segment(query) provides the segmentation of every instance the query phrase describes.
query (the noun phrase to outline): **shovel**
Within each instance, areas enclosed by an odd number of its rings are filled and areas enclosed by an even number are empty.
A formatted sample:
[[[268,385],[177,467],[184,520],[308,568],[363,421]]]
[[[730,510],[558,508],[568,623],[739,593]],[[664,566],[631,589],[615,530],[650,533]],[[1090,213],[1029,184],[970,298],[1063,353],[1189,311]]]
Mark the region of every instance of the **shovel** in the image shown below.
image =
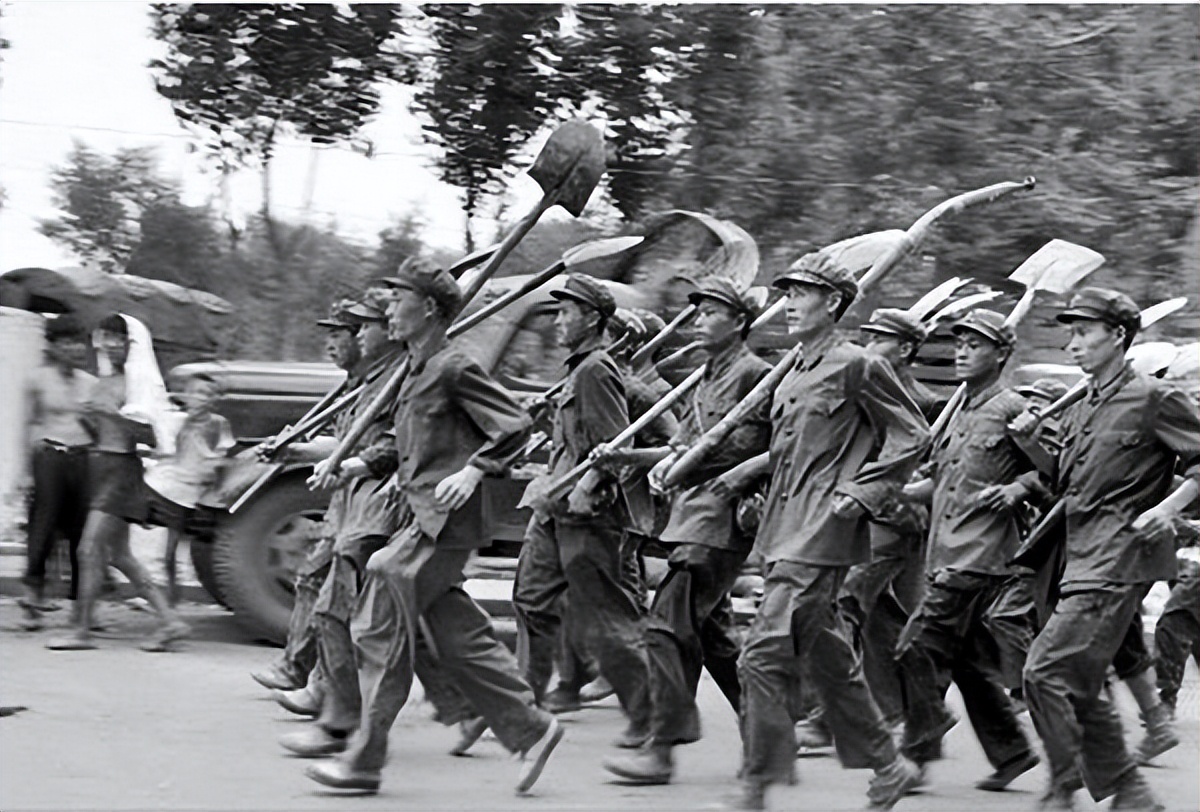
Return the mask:
[[[858,281],[860,297],[877,285],[898,264],[919,247],[933,224],[944,215],[958,212],[968,207],[994,201],[1017,191],[1033,189],[1036,182],[1032,176],[1023,181],[999,183],[958,195],[943,202],[927,212],[897,238],[893,236],[878,240],[875,244],[884,246],[884,253],[876,257],[870,267]],[[720,421],[707,432],[686,452],[679,458],[664,478],[665,487],[673,487],[684,481],[729,435],[744,419],[755,412],[773,396],[774,390],[800,358],[803,345],[797,345],[783,357],[769,373]],[[840,256],[848,257],[853,248],[871,245],[868,236],[830,246],[841,252]],[[773,315],[785,306],[782,299],[763,315]]]
[[[1105,260],[1102,255],[1088,248],[1062,240],[1056,239],[1049,242],[1031,256],[1009,275],[1009,279],[1025,286],[1025,292],[1005,320],[1005,326],[1015,329],[1031,308],[1038,291],[1063,295],[1102,265]],[[930,429],[933,445],[937,444],[966,398],[966,383],[958,387]]]
[[[577,119],[566,122],[553,132],[528,172],[544,191],[541,198],[504,239],[478,272],[463,277],[460,282],[463,307],[478,293],[520,241],[550,207],[560,205],[575,217],[579,216],[605,169],[603,140],[599,131],[585,121]],[[321,475],[310,478],[310,488],[328,487],[335,482],[338,469],[377,418],[394,402],[408,370],[408,363],[402,363],[350,427],[331,456],[324,463]]]

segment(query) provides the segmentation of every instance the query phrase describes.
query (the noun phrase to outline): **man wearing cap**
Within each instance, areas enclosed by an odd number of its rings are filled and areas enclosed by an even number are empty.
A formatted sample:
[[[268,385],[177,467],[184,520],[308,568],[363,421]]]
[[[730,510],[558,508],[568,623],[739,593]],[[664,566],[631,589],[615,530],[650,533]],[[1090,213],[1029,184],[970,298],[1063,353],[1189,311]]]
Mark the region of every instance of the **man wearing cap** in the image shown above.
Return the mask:
[[[786,291],[789,329],[803,342],[804,356],[773,393],[771,449],[715,479],[713,487],[735,494],[767,469],[773,478],[753,551],[765,561],[764,594],[738,660],[742,686],[743,792],[737,803],[740,808],[763,809],[768,786],[791,781],[796,750],[790,706],[795,681],[803,674],[815,688],[844,766],[874,768],[868,799],[875,807],[888,808],[919,780],[918,768],[899,754],[863,679],[860,663],[837,618],[835,602],[848,569],[870,557],[867,517],[875,517],[911,473],[928,443],[928,425],[887,362],[838,336],[835,325],[858,294],[854,276],[824,252],[802,256],[774,284]]]
[[[673,546],[667,574],[656,591],[646,631],[652,704],[650,745],[634,757],[606,760],[604,767],[621,778],[643,784],[669,783],[673,770],[672,748],[696,741],[701,737],[699,712],[695,700],[701,668],[707,666],[737,713],[740,706],[740,687],[736,674],[737,634],[713,615],[724,604],[753,543],[753,537],[743,533],[735,523],[735,501],[715,493],[707,482],[739,464],[766,451],[770,437],[770,419],[765,412],[740,425],[672,503],[670,517],[660,539]],[[725,278],[709,277],[688,298],[697,309],[693,327],[708,356],[702,380],[691,397],[690,408],[669,446],[661,449],[657,471],[665,474],[680,452],[725,416],[767,373],[771,366],[748,350],[745,339],[758,308]]]
[[[1087,396],[1064,412],[1055,486],[1065,506],[1066,562],[1057,605],[1033,642],[1024,671],[1026,700],[1051,766],[1051,782],[1043,808],[1070,809],[1080,776],[1095,801],[1114,795],[1113,808],[1148,810],[1164,808],[1155,799],[1126,748],[1119,716],[1103,690],[1106,674],[1145,595],[1155,581],[1175,577],[1175,510],[1166,502],[1177,468],[1193,487],[1200,478],[1200,418],[1185,394],[1135,371],[1124,357],[1140,325],[1139,309],[1129,297],[1110,289],[1081,289],[1057,319],[1071,330],[1067,351],[1090,378]],[[1032,431],[1033,420],[1014,421],[1014,431]]]
[[[390,415],[384,414],[371,426],[358,445],[358,454],[342,464],[329,509],[337,523],[330,526],[333,542],[330,567],[312,608],[321,667],[320,694],[320,713],[315,726],[283,735],[279,741],[287,750],[305,757],[321,757],[344,749],[348,735],[357,727],[361,710],[356,661],[349,623],[368,558],[394,533],[398,519],[396,499],[386,490],[387,479],[397,468],[396,450],[389,436]],[[386,307],[390,296],[385,289],[370,288],[362,300],[345,310],[346,318],[357,325],[355,334],[363,370],[363,393],[335,418],[334,433],[340,439],[372,400],[402,356],[403,348],[388,338]],[[313,481],[323,476],[324,462],[317,463]]]
[[[307,776],[329,787],[360,792],[377,792],[387,752],[389,730],[408,697],[413,679],[419,626],[429,635],[443,672],[463,692],[506,748],[526,756],[516,787],[522,793],[534,784],[563,732],[552,716],[534,707],[533,694],[519,674],[515,658],[496,639],[489,617],[463,589],[463,568],[474,550],[489,543],[482,535],[479,484],[485,474],[500,474],[519,456],[529,436],[529,418],[509,394],[460,349],[447,343],[446,329],[461,307],[461,292],[448,272],[413,269],[389,281],[397,294],[387,313],[390,334],[404,345],[411,367],[398,393],[393,426],[399,498],[412,516],[367,563],[364,588],[356,606],[352,625],[359,663],[362,704],[361,722],[341,757],[308,769]]]
[[[904,722],[904,690],[901,675],[895,664],[894,653],[902,629],[920,601],[923,592],[925,540],[928,529],[928,514],[924,508],[898,500],[886,507],[880,521],[870,522],[871,559],[849,569],[839,597],[839,609],[848,621],[861,654],[865,679],[889,729]],[[904,388],[928,420],[934,420],[941,404],[937,396],[912,375],[912,365],[927,336],[927,328],[920,318],[905,309],[880,308],[860,328],[866,350],[888,361]]]
[[[1037,470],[1020,443],[1008,435],[1007,423],[1026,408],[1025,400],[999,382],[1014,343],[1014,335],[1001,313],[977,308],[951,327],[956,340],[956,375],[966,387],[966,398],[931,455],[927,478],[904,489],[916,501],[931,501],[927,594],[904,634],[900,659],[909,700],[905,752],[920,764],[939,757],[941,737],[956,721],[941,704],[952,680],[958,687],[975,731],[995,772],[976,784],[981,789],[999,791],[1039,762],[1022,730],[1004,684],[990,613],[1020,581],[1007,563],[1019,545],[1023,526],[1022,503],[1042,491]]]
[[[650,465],[629,463],[615,466],[629,514],[622,545],[622,584],[645,614],[648,594],[642,550],[662,526],[661,510],[651,491],[646,475]],[[649,339],[666,325],[654,313],[617,308],[606,329],[610,354],[622,375],[630,421],[636,420],[653,407],[671,388],[657,377],[647,382],[631,365],[631,356]],[[582,641],[572,640],[567,626],[563,631],[558,662],[558,682],[542,699],[542,706],[556,714],[578,709],[584,701],[596,701],[613,693],[613,689],[600,674],[594,659],[583,649]],[[647,425],[624,450],[641,460],[667,444],[678,429],[678,420],[669,410]],[[568,612],[566,592],[560,596],[560,619]]]
[[[622,587],[623,531],[627,519],[618,477],[596,466],[587,472],[565,499],[549,500],[543,494],[547,485],[584,461],[597,446],[611,439],[630,424],[622,373],[603,348],[605,326],[617,308],[609,290],[591,277],[573,273],[553,296],[563,302],[555,321],[561,343],[568,349],[568,380],[555,408],[552,433],[553,443],[547,478],[532,483],[524,499],[535,507],[519,557],[513,595],[518,625],[518,644],[527,679],[540,700],[550,676],[556,636],[561,622],[557,609],[557,597],[566,592],[569,604],[565,620],[572,639],[597,660],[601,675],[612,685],[630,723],[618,743],[625,747],[639,747],[649,735],[648,669],[642,629],[642,612],[633,596]]]
[[[295,599],[290,617],[286,645],[279,659],[267,668],[251,673],[252,677],[264,687],[289,692],[305,687],[317,662],[317,645],[316,630],[312,622],[312,609],[319,591],[328,573],[333,553],[333,529],[337,526],[336,506],[342,503],[335,499],[325,514],[321,534],[309,551],[295,578]],[[332,305],[329,315],[316,323],[326,330],[325,346],[331,362],[347,372],[347,380],[339,387],[339,391],[348,391],[361,382],[360,353],[355,334],[358,326],[346,311],[356,303],[352,299],[343,299]],[[312,442],[290,444],[272,459],[282,462],[317,462],[328,456],[332,448],[326,437]]]

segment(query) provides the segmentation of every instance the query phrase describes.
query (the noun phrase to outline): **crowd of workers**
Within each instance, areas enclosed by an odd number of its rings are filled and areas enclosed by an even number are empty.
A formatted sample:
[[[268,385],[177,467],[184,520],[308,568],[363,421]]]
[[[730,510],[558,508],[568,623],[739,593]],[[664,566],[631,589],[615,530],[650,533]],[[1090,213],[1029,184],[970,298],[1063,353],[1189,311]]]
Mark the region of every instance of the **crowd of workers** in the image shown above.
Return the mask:
[[[672,752],[702,736],[696,686],[706,668],[739,718],[743,747],[730,755],[734,808],[762,809],[770,786],[794,782],[797,748],[831,744],[845,768],[870,768],[869,805],[888,809],[921,786],[956,718],[944,701],[953,682],[993,771],[977,788],[998,792],[1046,758],[1051,773],[1042,808],[1069,809],[1081,788],[1119,809],[1162,809],[1138,767],[1179,744],[1172,720],[1184,663],[1200,644],[1200,579],[1177,571],[1176,547],[1195,536],[1175,505],[1200,479],[1200,414],[1187,394],[1133,369],[1124,358],[1139,330],[1139,308],[1122,292],[1083,287],[1058,315],[1071,358],[1089,378],[1086,393],[1055,420],[1039,414],[1063,389],[1051,379],[1017,390],[1003,381],[1017,338],[1001,313],[975,308],[951,325],[964,401],[937,437],[929,428],[944,403],[912,377],[912,364],[930,326],[909,310],[883,309],[872,314],[856,344],[837,324],[859,292],[855,277],[827,253],[798,258],[775,282],[804,355],[773,392],[684,483],[665,484],[680,457],[749,394],[772,369],[745,344],[760,303],[719,276],[696,283],[694,331],[706,355],[701,382],[683,407],[648,424],[631,447],[610,442],[649,409],[668,384],[644,381],[630,363],[638,315],[619,311],[603,283],[574,273],[558,291],[557,333],[567,351],[566,380],[547,411],[551,459],[522,502],[533,509],[512,588],[519,635],[515,655],[497,639],[490,618],[464,589],[464,566],[488,540],[479,531],[479,483],[523,458],[535,427],[530,410],[445,336],[462,303],[459,286],[447,272],[410,268],[337,305],[323,321],[331,356],[363,394],[337,416],[332,435],[289,445],[274,458],[314,463],[313,485],[334,489],[323,532],[299,572],[287,645],[276,662],[254,675],[284,706],[313,722],[280,739],[287,752],[320,760],[306,774],[326,787],[365,793],[379,791],[393,722],[419,679],[439,721],[461,730],[454,754],[464,754],[487,729],[522,759],[515,790],[529,792],[564,735],[556,714],[578,708],[583,687],[597,678],[614,692],[629,723],[603,766],[619,781],[663,785],[674,778]],[[27,611],[38,622],[47,552],[56,534],[81,539],[72,634],[51,648],[91,648],[92,607],[110,563],[140,587],[164,621],[148,648],[166,649],[187,630],[128,549],[128,523],[161,524],[175,532],[228,444],[228,426],[211,409],[216,385],[200,379],[185,395],[187,417],[168,456],[144,478],[135,444],[154,439],[123,397],[128,333],[119,317],[99,331],[111,374],[92,381],[76,369],[82,338],[65,323],[50,330],[50,363],[38,380]],[[398,395],[336,466],[327,461],[400,362],[409,366]],[[748,565],[762,575],[762,597],[744,634],[733,622],[729,592]],[[1106,688],[1113,671],[1137,700],[1146,732],[1131,749]],[[1142,635],[1141,603],[1159,580],[1174,584],[1151,651]],[[668,568],[649,602],[639,551],[649,537],[669,549]],[[1055,505],[1064,513],[1049,555],[1017,557]],[[1018,717],[1027,711],[1040,744],[1028,737]]]

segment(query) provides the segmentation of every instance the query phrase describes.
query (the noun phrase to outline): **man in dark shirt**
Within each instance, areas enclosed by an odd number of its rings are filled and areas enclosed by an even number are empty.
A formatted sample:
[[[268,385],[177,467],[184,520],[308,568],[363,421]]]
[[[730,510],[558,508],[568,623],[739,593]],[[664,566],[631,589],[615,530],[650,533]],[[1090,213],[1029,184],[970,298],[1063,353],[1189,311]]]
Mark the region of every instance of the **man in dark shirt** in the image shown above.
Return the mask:
[[[737,712],[741,696],[732,667],[737,655],[736,643],[730,646],[730,633],[712,614],[727,598],[754,541],[736,527],[734,500],[714,494],[707,481],[767,449],[770,436],[770,421],[765,413],[739,426],[695,478],[695,483],[675,496],[662,541],[673,546],[668,573],[656,591],[646,633],[650,665],[652,709],[650,745],[637,756],[606,761],[604,767],[621,778],[643,784],[669,783],[673,770],[672,748],[700,739],[700,721],[695,699],[701,668],[709,663],[733,690],[726,694]],[[771,367],[747,348],[745,338],[758,308],[725,278],[713,277],[702,282],[688,300],[699,308],[693,325],[708,355],[702,382],[691,395],[690,408],[658,465],[663,474],[681,451],[714,425],[756,385]]]
[[[264,687],[289,692],[304,688],[317,661],[317,635],[311,620],[313,606],[330,568],[333,552],[333,534],[329,529],[337,525],[337,507],[334,501],[326,511],[322,533],[309,550],[295,578],[294,584],[295,596],[285,648],[277,661],[263,670],[252,672],[251,676]],[[356,302],[346,299],[334,303],[328,316],[316,323],[326,329],[326,349],[332,362],[347,373],[347,381],[340,387],[342,391],[348,391],[361,382],[360,353],[355,336],[358,326],[345,312]],[[332,451],[327,437],[311,442],[296,442],[286,447],[274,458],[280,462],[318,462]]]
[[[529,436],[530,419],[512,397],[460,349],[446,343],[446,327],[460,308],[461,292],[449,273],[414,270],[391,281],[398,294],[389,311],[390,333],[404,344],[411,366],[397,396],[393,426],[399,496],[412,517],[367,564],[363,589],[354,612],[352,630],[359,657],[363,718],[344,753],[337,760],[309,768],[307,774],[315,781],[339,789],[373,793],[379,789],[391,726],[410,694],[419,626],[429,635],[443,671],[467,697],[506,748],[525,756],[516,791],[525,793],[539,777],[551,752],[562,738],[562,729],[552,716],[534,707],[532,692],[520,676],[514,656],[497,641],[489,617],[463,589],[463,568],[474,550],[489,543],[482,535],[478,485],[485,474],[501,474],[520,454]]]
[[[311,610],[321,666],[319,690],[320,713],[316,725],[283,735],[279,740],[286,749],[300,756],[323,756],[344,750],[348,736],[358,724],[361,713],[357,668],[349,624],[364,569],[370,556],[384,545],[397,527],[398,509],[395,497],[386,490],[387,479],[397,468],[395,449],[390,437],[391,417],[385,413],[376,420],[356,447],[357,454],[342,464],[328,512],[335,518],[328,525],[332,539],[330,566]],[[376,288],[345,312],[355,325],[364,382],[364,393],[335,418],[335,437],[342,437],[382,386],[404,350],[388,338],[387,317],[388,293]],[[322,473],[322,463],[317,464],[314,479]]]
[[[904,722],[904,686],[893,655],[902,630],[923,596],[924,566],[928,517],[926,509],[898,500],[889,505],[881,522],[870,522],[871,560],[850,568],[839,597],[839,608],[850,624],[861,651],[865,679],[890,729]],[[921,319],[906,310],[886,308],[876,310],[860,329],[866,349],[890,363],[898,379],[929,421],[934,420],[941,403],[935,394],[912,376],[912,365],[928,331]]]
[[[527,678],[540,700],[549,678],[560,620],[558,599],[565,591],[568,597],[566,620],[570,637],[597,660],[600,673],[613,687],[630,723],[618,743],[626,747],[640,747],[649,735],[648,672],[640,606],[622,585],[623,539],[628,516],[618,477],[595,467],[584,475],[565,499],[549,500],[542,494],[547,481],[554,481],[585,460],[598,445],[608,441],[629,425],[629,411],[621,372],[602,347],[606,322],[615,313],[615,302],[605,287],[590,277],[573,274],[554,296],[563,302],[556,320],[561,341],[568,349],[569,378],[556,406],[553,425],[553,443],[547,479],[532,483],[525,499],[533,502],[534,511],[520,554],[513,595],[518,624],[518,644]]]
[[[1091,376],[1087,396],[1064,413],[1055,484],[1066,509],[1066,562],[1057,605],[1031,647],[1024,672],[1026,700],[1051,766],[1051,783],[1042,807],[1070,810],[1080,776],[1096,802],[1115,794],[1114,809],[1162,810],[1127,751],[1119,716],[1103,690],[1107,672],[1145,595],[1155,581],[1172,579],[1176,572],[1175,543],[1177,512],[1167,500],[1177,468],[1188,481],[1184,487],[1194,488],[1200,479],[1200,417],[1185,394],[1135,371],[1123,357],[1141,324],[1138,306],[1127,296],[1112,290],[1085,287],[1057,318],[1071,330],[1067,348],[1074,362]],[[1014,431],[1033,431],[1034,420],[1015,421]]]
[[[771,451],[733,469],[716,480],[713,486],[735,494],[768,469],[773,476],[754,550],[765,562],[764,594],[738,663],[742,679],[743,793],[737,802],[741,808],[762,809],[768,785],[791,781],[796,750],[790,706],[795,684],[802,675],[813,684],[834,736],[839,756],[845,767],[871,767],[876,771],[867,795],[871,805],[887,809],[920,780],[917,767],[899,754],[866,685],[860,663],[836,616],[836,598],[849,568],[870,558],[867,517],[877,517],[916,466],[928,442],[928,425],[887,362],[836,335],[836,324],[858,293],[854,277],[825,253],[817,252],[800,257],[774,284],[787,292],[789,329],[803,342],[804,356],[773,393]]]
[[[928,478],[905,489],[916,501],[932,500],[928,555],[929,591],[904,636],[900,659],[910,704],[905,750],[919,764],[940,756],[941,738],[955,720],[940,704],[952,680],[959,687],[974,729],[995,772],[977,784],[978,788],[999,791],[1039,762],[1021,729],[1003,681],[997,644],[989,620],[991,610],[1021,583],[1007,563],[1021,542],[1023,501],[1041,490],[1038,473],[1022,445],[1007,434],[1007,423],[1027,407],[1023,398],[1001,384],[1000,378],[1015,339],[1002,314],[983,309],[971,311],[951,328],[956,338],[956,375],[966,386],[966,398],[931,455]]]

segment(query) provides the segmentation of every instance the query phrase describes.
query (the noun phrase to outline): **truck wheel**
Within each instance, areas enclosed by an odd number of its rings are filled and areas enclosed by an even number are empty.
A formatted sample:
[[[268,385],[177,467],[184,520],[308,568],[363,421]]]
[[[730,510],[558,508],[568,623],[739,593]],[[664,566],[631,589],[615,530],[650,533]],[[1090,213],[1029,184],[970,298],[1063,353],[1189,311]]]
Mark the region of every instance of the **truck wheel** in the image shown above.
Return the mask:
[[[277,645],[285,642],[293,600],[294,577],[310,547],[320,535],[322,518],[329,501],[328,495],[309,491],[302,476],[290,476],[274,484],[234,515],[226,515],[218,522],[212,553],[217,584],[239,622],[252,633]]]
[[[194,570],[199,582],[209,594],[222,606],[226,608],[231,608],[217,580],[213,558],[214,543],[209,540],[202,540],[194,537],[189,539],[189,551]]]

